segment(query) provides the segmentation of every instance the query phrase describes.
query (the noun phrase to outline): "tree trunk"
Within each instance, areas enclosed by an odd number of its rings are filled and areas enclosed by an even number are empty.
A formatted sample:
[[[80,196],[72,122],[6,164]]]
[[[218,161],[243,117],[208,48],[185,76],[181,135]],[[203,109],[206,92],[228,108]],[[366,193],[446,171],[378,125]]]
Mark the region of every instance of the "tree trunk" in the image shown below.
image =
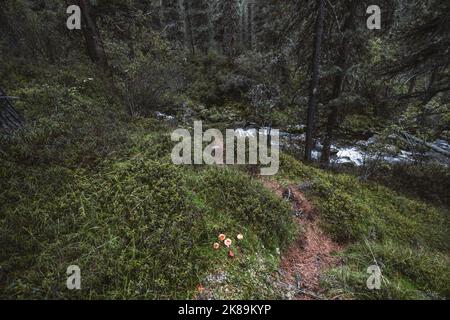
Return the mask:
[[[332,104],[330,107],[330,111],[327,120],[326,131],[321,158],[321,163],[327,166],[329,164],[331,156],[331,145],[333,138],[334,129],[337,125],[338,113],[339,115],[338,105]],[[341,95],[343,90],[344,78],[345,78],[343,72],[340,72],[339,75],[336,75],[334,84],[333,93],[333,99],[338,99]]]
[[[19,129],[23,126],[24,119],[15,109],[3,90],[0,87],[0,131],[9,132]]]
[[[175,48],[181,47],[183,42],[184,35],[182,22],[178,0],[161,0],[162,9],[162,13],[163,29],[164,30],[168,40],[173,44]]]
[[[314,38],[314,49],[312,65],[312,76],[310,86],[309,98],[307,114],[306,146],[305,147],[305,160],[310,161],[312,160],[313,141],[315,116],[317,103],[319,78],[321,59],[321,51],[324,26],[325,0],[317,0],[318,10]]]
[[[183,3],[184,10],[185,16],[185,39],[186,47],[190,47],[189,48],[192,54],[195,54],[195,47],[192,28],[191,14],[191,10],[189,0],[184,0]]]
[[[210,37],[208,9],[208,5],[206,0],[190,0],[190,5],[188,13],[191,24],[191,28],[193,37],[193,42],[195,46],[197,53],[207,54],[209,49],[209,39]]]
[[[238,8],[238,4],[236,0],[224,0],[221,15],[222,13],[223,18],[223,34],[222,47],[223,51],[226,56],[231,57],[236,53],[236,47],[238,30],[239,20]]]
[[[432,89],[437,77],[438,70],[436,67],[432,72],[427,86],[425,95],[422,102],[423,102],[423,105],[425,105],[432,100],[435,95],[435,94]]]
[[[436,80],[438,70],[436,67],[432,72],[430,76],[430,78],[426,88],[425,93],[422,99],[422,109],[417,117],[417,122],[420,128],[421,128],[425,127],[426,123],[427,113],[426,107],[429,102],[433,99],[436,94],[436,92],[432,90],[434,84]]]
[[[248,49],[251,50],[253,49],[253,3],[254,2],[250,1],[249,2],[247,5],[247,37]]]
[[[409,95],[413,93],[416,85],[416,76],[415,76],[410,80],[408,92]]]
[[[356,1],[351,1],[349,9],[349,14],[345,20],[342,32],[345,34],[340,46],[336,64],[339,68],[335,76],[333,91],[332,100],[338,99],[342,95],[346,73],[348,69],[348,49],[350,45],[350,37],[353,34],[347,31],[353,30],[356,10]],[[330,110],[327,121],[326,131],[321,158],[321,163],[328,167],[330,162],[331,152],[331,144],[333,140],[334,131],[337,126],[337,122],[339,113],[339,105],[336,103],[331,103]]]
[[[92,61],[98,65],[105,73],[109,73],[109,67],[106,55],[100,33],[96,22],[96,18],[92,8],[90,4],[89,0],[79,0],[79,4],[84,22],[84,25],[82,29],[86,44],[87,51],[88,55]]]

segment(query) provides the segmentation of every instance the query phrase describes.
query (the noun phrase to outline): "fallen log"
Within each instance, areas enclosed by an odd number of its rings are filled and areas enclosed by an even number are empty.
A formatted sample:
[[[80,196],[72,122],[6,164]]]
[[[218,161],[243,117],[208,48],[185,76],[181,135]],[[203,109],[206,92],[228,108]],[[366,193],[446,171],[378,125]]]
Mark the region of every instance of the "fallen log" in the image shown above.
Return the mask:
[[[9,132],[19,129],[22,127],[25,121],[23,117],[18,113],[10,101],[11,97],[7,96],[5,92],[0,88],[0,131]]]
[[[435,144],[427,142],[426,141],[405,132],[400,132],[399,137],[400,138],[404,141],[408,143],[412,142],[417,145],[421,145],[426,147],[434,151],[447,157],[450,157],[450,151],[444,150],[446,149],[441,148]]]

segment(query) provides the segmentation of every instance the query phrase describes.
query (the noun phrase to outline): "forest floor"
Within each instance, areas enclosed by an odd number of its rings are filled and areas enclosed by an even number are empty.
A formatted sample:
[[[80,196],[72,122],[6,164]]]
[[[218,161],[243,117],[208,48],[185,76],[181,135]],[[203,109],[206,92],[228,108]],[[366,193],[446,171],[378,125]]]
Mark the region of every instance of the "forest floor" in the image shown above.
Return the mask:
[[[27,85],[10,93],[21,98],[16,107],[30,119],[25,130],[18,135],[4,136],[0,139],[0,250],[0,298],[17,299],[191,299],[347,299],[449,299],[449,209],[391,186],[407,180],[416,189],[415,180],[390,179],[383,182],[363,181],[353,172],[333,172],[304,163],[285,151],[280,154],[280,173],[274,178],[257,178],[254,167],[174,166],[170,157],[174,144],[170,138],[172,124],[149,118],[128,118],[120,104],[112,105],[100,95],[95,82],[74,83],[68,92],[66,85]],[[75,292],[66,290],[66,270],[69,265],[82,266],[84,290]],[[369,290],[366,285],[368,269],[375,261],[381,265],[383,279],[381,290]],[[428,184],[433,194],[435,181],[422,172],[426,166],[403,168]],[[226,234],[233,242],[232,253],[223,245],[213,250],[219,234]],[[59,97],[53,113],[47,112],[50,97]],[[448,174],[438,170],[444,189]],[[238,233],[243,235],[243,241],[236,241]]]
[[[320,221],[320,217],[318,212],[297,186],[292,184],[285,188],[276,181],[267,179],[261,179],[264,185],[278,196],[291,202],[296,216],[294,220],[298,223],[300,232],[298,237],[281,258],[280,273],[282,277],[281,281],[293,287],[297,288],[297,293],[293,299],[304,300],[321,299],[321,293],[320,280],[322,273],[331,268],[336,266],[340,263],[338,258],[334,254],[342,250],[342,247],[323,232],[319,225]]]

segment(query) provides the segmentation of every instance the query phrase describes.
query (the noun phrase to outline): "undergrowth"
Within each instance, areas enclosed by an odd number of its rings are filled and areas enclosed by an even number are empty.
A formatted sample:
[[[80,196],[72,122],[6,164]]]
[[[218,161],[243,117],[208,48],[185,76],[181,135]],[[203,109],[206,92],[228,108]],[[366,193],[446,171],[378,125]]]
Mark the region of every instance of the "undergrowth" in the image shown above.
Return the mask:
[[[233,167],[176,166],[171,163],[170,126],[152,119],[129,118],[121,102],[107,93],[87,70],[78,70],[78,76],[64,70],[54,73],[48,71],[43,78],[10,93],[21,97],[16,106],[28,118],[25,129],[10,136],[2,135],[0,141],[0,298],[129,299],[183,299],[198,296],[200,284],[209,285],[212,298],[241,299],[282,298],[283,294],[274,284],[273,276],[279,266],[280,254],[298,234],[288,203],[276,197],[250,174]],[[320,214],[322,227],[334,240],[344,244],[346,249],[340,253],[342,264],[328,271],[322,281],[329,297],[392,299],[449,298],[449,225],[447,210],[408,197],[373,182],[362,182],[352,175],[330,173],[302,163],[283,153],[279,181],[296,183],[313,201]],[[378,263],[383,273],[382,290],[372,292],[366,288],[367,267]],[[69,291],[66,287],[66,268],[71,265],[79,265],[82,273],[82,291]],[[211,247],[221,232],[233,240],[233,259],[223,244],[218,251]],[[220,282],[208,281],[215,274],[224,274]],[[244,234],[244,240],[236,241],[236,234]]]
[[[60,86],[33,86],[15,91],[22,99],[18,106],[29,120],[24,130],[11,136],[3,136],[1,141],[0,186],[0,298],[93,299],[191,299],[197,292],[198,285],[206,282],[208,275],[219,270],[228,274],[224,287],[230,288],[228,293],[217,289],[215,296],[232,298],[275,298],[281,295],[267,283],[276,269],[279,258],[278,252],[287,246],[295,231],[288,206],[269,192],[258,182],[241,171],[231,168],[208,168],[173,165],[170,160],[171,143],[168,126],[151,119],[128,119],[118,105],[99,97],[87,87],[95,84],[88,81]],[[71,265],[79,265],[82,276],[82,291],[69,291],[66,287],[66,268]],[[220,233],[226,233],[233,241],[234,259],[229,258],[226,249],[214,250],[212,246]],[[245,238],[238,243],[235,236],[241,232]]]
[[[431,299],[448,298],[450,294],[450,267],[448,254],[450,239],[448,211],[405,196],[372,182],[363,182],[349,174],[333,174],[299,162],[287,155],[283,155],[282,159],[280,179],[296,182],[313,201],[320,214],[322,227],[336,241],[344,244],[346,249],[339,254],[343,264],[328,272],[323,281],[330,297],[337,296],[348,298],[379,299]],[[366,282],[369,276],[366,269],[372,265],[379,265],[383,274],[381,290],[367,290]]]

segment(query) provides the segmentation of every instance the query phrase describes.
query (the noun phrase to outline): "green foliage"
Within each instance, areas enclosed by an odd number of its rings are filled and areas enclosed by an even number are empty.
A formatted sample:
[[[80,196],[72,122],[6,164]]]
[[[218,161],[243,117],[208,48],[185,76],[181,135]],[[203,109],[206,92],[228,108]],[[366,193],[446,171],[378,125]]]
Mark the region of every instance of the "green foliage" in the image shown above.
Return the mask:
[[[2,246],[6,249],[2,257],[3,267],[7,276],[4,295],[17,298],[34,297],[56,298],[60,295],[69,297],[70,293],[64,290],[65,267],[75,263],[83,269],[84,297],[99,298],[175,297],[192,284],[193,266],[192,247],[197,244],[200,232],[196,229],[202,224],[202,215],[189,202],[186,185],[181,182],[181,174],[177,168],[170,165],[136,159],[131,161],[117,162],[101,173],[89,175],[81,171],[75,171],[68,186],[62,187],[68,191],[51,194],[39,189],[45,187],[40,183],[33,186],[34,196],[5,211],[2,221]],[[2,204],[12,196],[7,191],[3,196]],[[27,264],[25,271],[17,265],[18,261]],[[10,190],[20,193],[20,185]],[[52,187],[57,185],[56,181],[48,185]],[[14,247],[10,244],[23,244]]]
[[[243,174],[233,170],[218,169],[195,172],[161,161],[147,160],[139,154],[130,159],[106,161],[98,172],[65,169],[61,167],[21,166],[16,170],[16,165],[9,162],[2,163],[1,169],[2,185],[8,185],[0,195],[1,210],[0,241],[3,249],[0,259],[3,271],[1,296],[20,298],[188,298],[192,290],[207,272],[221,266],[226,266],[232,276],[229,284],[236,287],[235,281],[256,266],[251,257],[258,252],[265,265],[265,254],[273,255],[276,249],[286,246],[293,230],[289,209],[285,203],[264,190],[262,186]],[[243,233],[247,238],[239,254],[247,263],[227,266],[226,258],[219,258],[211,247],[218,234],[225,231],[232,234]],[[71,293],[65,289],[65,268],[73,264],[79,265],[83,273],[83,290],[79,293]],[[244,296],[251,293],[253,282],[236,293]],[[227,201],[221,198],[224,193],[228,194]],[[222,180],[226,184],[216,184]],[[273,270],[273,265],[266,274]]]
[[[24,162],[38,164],[51,163],[68,166],[88,166],[98,162],[102,158],[113,152],[116,147],[125,142],[125,126],[122,122],[126,117],[123,111],[103,98],[89,96],[90,84],[93,80],[85,78],[82,84],[67,87],[51,84],[38,85],[14,91],[21,99],[17,104],[19,109],[23,111],[27,120],[25,129],[10,136],[4,135],[0,137],[1,148],[9,159],[15,159]]]
[[[38,1],[14,0],[7,0],[1,2],[0,23],[4,35],[0,41],[0,49],[6,55],[18,60],[32,58],[33,62],[44,61],[50,64],[63,60],[63,57],[68,55],[71,45],[71,41],[65,41],[70,37],[67,29],[62,27],[49,29],[63,22],[61,19],[60,12],[64,13],[67,7],[63,2],[54,0]],[[33,63],[26,63],[29,65]]]
[[[342,124],[342,128],[351,132],[358,133],[372,132],[376,132],[378,128],[377,124],[383,123],[379,119],[375,119],[372,117],[365,115],[358,114],[354,114],[346,117]]]
[[[170,50],[168,43],[163,40],[159,34],[150,32],[143,31],[135,36],[140,41],[133,41],[132,45],[131,43],[121,41],[109,43],[107,49],[110,53],[110,63],[114,69],[116,84],[124,98],[126,106],[130,114],[134,116],[147,116],[152,115],[157,111],[169,110],[174,109],[180,97],[179,92],[183,92],[186,86],[184,76],[185,71],[184,66],[181,62],[185,58],[183,54]],[[132,53],[130,53],[130,46],[132,46]],[[115,24],[111,20],[109,24]]]
[[[229,99],[234,95],[239,95],[239,88],[231,83],[227,83],[227,79],[230,75],[232,65],[224,58],[213,53],[211,53],[205,56],[196,57],[196,56],[191,57],[187,70],[188,87],[187,92],[190,97],[202,103],[215,104],[223,104],[223,98],[222,94],[227,93]]]
[[[337,241],[350,245],[342,254],[344,261],[342,266],[330,272],[327,281],[331,296],[343,292],[351,298],[385,298],[396,299],[435,297],[447,298],[449,293],[447,285],[450,265],[446,254],[449,248],[450,223],[447,210],[434,207],[419,201],[410,199],[391,190],[373,183],[363,183],[351,175],[328,173],[295,161],[291,156],[282,155],[281,175],[302,185],[306,183],[310,186],[307,190],[319,210],[323,228]],[[384,285],[382,291],[368,291],[365,284],[368,276],[365,269],[374,263],[374,259],[383,265]]]
[[[351,245],[342,256],[343,266],[330,270],[324,279],[323,284],[328,289],[331,296],[339,295],[345,298],[356,299],[437,299],[448,298],[450,294],[448,286],[449,278],[449,260],[447,255],[422,249],[413,248],[389,241],[385,243],[372,243]],[[379,264],[383,276],[380,290],[369,291],[366,286],[366,282],[369,275],[366,271],[369,265]]]
[[[189,167],[179,167],[171,164],[170,153],[173,146],[165,125],[152,120],[137,118],[130,122],[122,110],[109,104],[90,87],[96,84],[90,80],[73,83],[78,79],[59,74],[69,86],[33,86],[15,91],[22,97],[19,106],[31,120],[23,131],[11,136],[2,136],[0,175],[0,244],[3,250],[0,255],[0,264],[2,268],[0,296],[14,298],[95,298],[105,299],[126,298],[190,298],[196,285],[211,271],[225,267],[229,275],[228,285],[234,288],[235,297],[275,297],[279,295],[264,281],[275,268],[278,257],[274,249],[285,247],[292,236],[293,226],[288,206],[242,172],[226,169],[193,170]],[[246,234],[234,264],[220,256],[210,247],[220,232]],[[80,265],[82,272],[82,292],[69,292],[65,287],[66,269],[71,264]],[[224,201],[221,196],[226,193],[231,199]],[[246,286],[240,286],[245,276]]]
[[[450,174],[447,167],[438,164],[422,164],[396,164],[386,167],[382,170],[375,171],[371,179],[379,183],[384,184],[390,188],[409,195],[412,197],[417,197],[435,204],[448,207],[450,203],[450,197],[448,191],[450,188]]]
[[[224,215],[229,215],[240,224],[251,226],[253,232],[258,235],[261,239],[264,239],[267,246],[276,247],[284,246],[292,240],[293,228],[291,216],[291,209],[287,203],[281,202],[278,198],[263,187],[261,183],[254,181],[247,176],[230,169],[211,169],[206,171],[199,184],[202,196],[207,197],[208,201],[212,208]]]

